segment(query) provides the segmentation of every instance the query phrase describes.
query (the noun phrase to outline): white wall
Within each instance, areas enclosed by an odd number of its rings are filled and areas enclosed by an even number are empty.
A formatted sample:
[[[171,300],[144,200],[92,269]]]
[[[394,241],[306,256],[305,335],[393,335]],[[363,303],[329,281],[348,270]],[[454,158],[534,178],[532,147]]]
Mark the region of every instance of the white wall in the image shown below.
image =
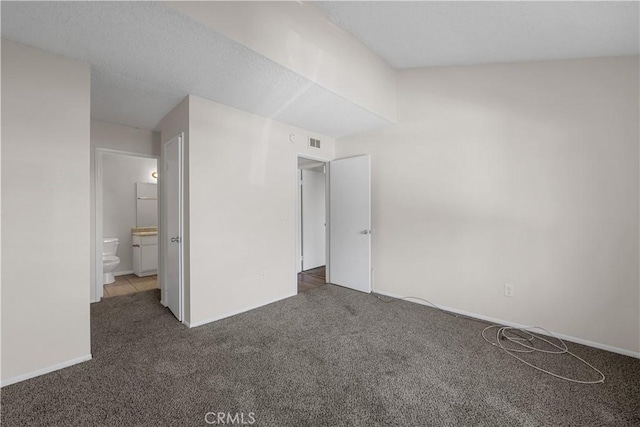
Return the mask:
[[[315,5],[305,2],[177,2],[166,2],[171,7],[251,49],[308,79],[393,122],[396,117],[396,71],[352,35],[329,20]]]
[[[124,126],[103,122],[96,120],[91,120],[91,146],[101,148],[154,156],[160,156],[160,133],[152,131]]]
[[[409,70],[399,73],[397,126],[337,141],[337,157],[370,152],[372,156],[373,238],[374,290],[421,297],[442,305],[511,322],[543,326],[552,331],[637,353],[640,349],[639,268],[639,76],[638,57],[610,58]],[[503,297],[504,283],[515,284],[516,298]]]
[[[334,140],[326,136],[311,134],[303,130],[196,97],[189,96],[189,151],[190,293],[190,316],[187,320],[192,326],[296,294],[295,250],[297,153],[333,159],[334,153]],[[322,149],[309,149],[307,141],[308,135],[322,139]],[[289,141],[290,133],[296,134],[295,144]]]
[[[90,358],[89,291],[87,287],[90,277],[89,240],[90,72],[89,65],[70,60],[33,48],[2,39],[2,256],[2,383],[6,384]]]
[[[91,120],[90,189],[91,196],[90,211],[90,227],[91,245],[90,256],[91,260],[90,295],[90,301],[96,302],[95,288],[95,238],[96,234],[95,225],[95,148],[103,148],[107,149],[153,156],[160,156],[160,133],[146,130],[117,125],[103,122],[95,120]]]
[[[156,180],[151,176],[152,172],[157,171],[157,160],[116,154],[104,153],[102,157],[103,165],[103,237],[116,237],[120,239],[117,255],[120,259],[120,263],[114,271],[115,275],[122,272],[131,273],[133,269],[133,254],[131,228],[136,227],[136,183],[139,182],[156,184]]]

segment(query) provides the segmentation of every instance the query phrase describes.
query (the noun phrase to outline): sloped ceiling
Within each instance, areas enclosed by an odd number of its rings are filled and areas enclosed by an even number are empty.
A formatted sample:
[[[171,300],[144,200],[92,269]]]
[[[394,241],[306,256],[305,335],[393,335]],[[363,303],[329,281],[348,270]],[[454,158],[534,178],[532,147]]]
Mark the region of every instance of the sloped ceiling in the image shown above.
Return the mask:
[[[392,66],[399,69],[434,66],[463,65],[625,55],[636,55],[640,53],[639,19],[639,2],[635,1],[441,1],[392,1],[374,2],[347,1],[343,2],[315,2],[323,11],[340,26],[346,29]]]
[[[159,122],[188,93],[233,107],[326,135],[338,137],[356,133],[387,124],[387,120],[273,62],[240,44],[213,31],[159,2],[8,2],[2,1],[2,37],[92,64],[92,118],[108,122],[157,131]]]

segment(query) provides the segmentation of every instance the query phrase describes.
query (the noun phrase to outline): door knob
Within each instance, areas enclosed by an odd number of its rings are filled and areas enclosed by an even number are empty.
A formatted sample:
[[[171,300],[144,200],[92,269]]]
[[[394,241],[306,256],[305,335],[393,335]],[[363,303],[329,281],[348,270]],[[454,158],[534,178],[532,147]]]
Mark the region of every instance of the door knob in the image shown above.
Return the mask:
[[[364,230],[360,233],[366,235],[371,234],[371,230]]]
[[[180,242],[180,240],[179,236],[177,237],[173,237],[171,238],[171,242],[175,243],[176,242]]]

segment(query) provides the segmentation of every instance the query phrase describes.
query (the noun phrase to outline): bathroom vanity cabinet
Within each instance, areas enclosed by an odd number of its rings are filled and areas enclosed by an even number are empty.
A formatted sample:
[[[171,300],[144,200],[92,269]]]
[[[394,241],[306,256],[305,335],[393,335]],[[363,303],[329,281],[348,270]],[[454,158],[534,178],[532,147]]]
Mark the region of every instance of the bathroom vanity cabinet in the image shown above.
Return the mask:
[[[133,243],[133,266],[135,275],[141,277],[153,275],[157,274],[158,262],[158,235],[141,235],[134,233],[132,237]]]

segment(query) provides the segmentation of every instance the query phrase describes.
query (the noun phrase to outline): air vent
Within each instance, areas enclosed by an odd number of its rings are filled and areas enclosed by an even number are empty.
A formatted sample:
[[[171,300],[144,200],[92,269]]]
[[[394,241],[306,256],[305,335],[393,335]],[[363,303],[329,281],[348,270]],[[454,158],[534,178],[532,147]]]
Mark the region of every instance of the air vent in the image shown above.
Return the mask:
[[[313,138],[309,138],[309,146],[313,148],[317,148],[319,149],[321,145],[321,141],[318,139]]]

